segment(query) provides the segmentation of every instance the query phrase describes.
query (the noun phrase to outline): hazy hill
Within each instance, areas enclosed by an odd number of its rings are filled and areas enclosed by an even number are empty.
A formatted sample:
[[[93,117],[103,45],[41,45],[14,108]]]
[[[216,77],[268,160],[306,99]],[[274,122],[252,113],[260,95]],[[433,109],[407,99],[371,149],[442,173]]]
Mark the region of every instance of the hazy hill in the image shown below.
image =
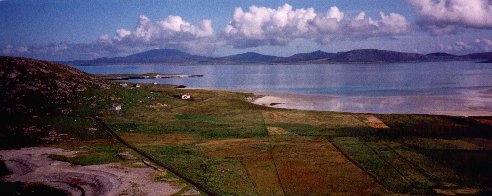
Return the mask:
[[[264,62],[273,62],[278,60],[282,57],[271,56],[269,55],[263,55],[258,53],[252,52],[249,52],[245,53],[233,55],[223,57],[215,58],[211,61],[226,62],[232,62],[245,63],[249,62],[253,63]]]
[[[257,64],[261,63],[268,64],[283,64],[336,63],[385,63],[408,62],[446,61],[466,61],[473,60],[480,61],[492,59],[492,52],[484,53],[476,53],[464,55],[456,55],[445,53],[432,53],[428,54],[410,53],[382,50],[372,49],[361,49],[344,52],[332,53],[328,53],[320,50],[308,53],[301,53],[286,57],[279,57],[251,52],[221,57],[210,57],[195,55],[172,49],[156,49],[123,57],[106,58],[102,58],[91,60],[87,60],[64,62],[71,65],[93,65],[116,64],[140,64],[151,63],[174,64],[243,64],[252,63]]]
[[[362,49],[358,50],[354,50],[346,52],[337,53],[333,59],[333,61],[338,62],[359,62],[363,63],[368,62],[402,62],[417,61],[422,59],[423,55],[415,53],[406,53],[391,51],[371,49]]]
[[[199,56],[197,55],[193,55],[173,49],[153,49],[155,50],[151,50],[144,52],[131,55],[121,58],[118,60],[127,61],[140,61],[143,59],[145,59],[151,62],[158,62],[165,61],[169,62],[194,61],[206,60],[208,57]]]
[[[192,55],[178,50],[172,49],[154,49],[151,50],[122,57],[117,57],[109,58],[105,57],[92,60],[82,60],[67,62],[62,62],[65,63],[75,65],[87,65],[110,64],[132,64],[155,63],[196,63],[202,61],[206,61],[210,59],[209,57],[205,57],[196,55]]]
[[[425,56],[429,56],[442,57],[457,57],[457,55],[450,54],[448,53],[438,52],[436,53],[430,53]]]
[[[291,56],[286,58],[287,60],[292,61],[307,61],[318,60],[323,59],[328,60],[332,58],[337,54],[333,53],[329,53],[319,50],[316,51],[308,53],[301,53],[295,54]]]
[[[492,60],[492,52],[486,52],[482,53],[474,53],[466,55],[463,55],[463,57],[470,58],[468,59],[485,60]]]

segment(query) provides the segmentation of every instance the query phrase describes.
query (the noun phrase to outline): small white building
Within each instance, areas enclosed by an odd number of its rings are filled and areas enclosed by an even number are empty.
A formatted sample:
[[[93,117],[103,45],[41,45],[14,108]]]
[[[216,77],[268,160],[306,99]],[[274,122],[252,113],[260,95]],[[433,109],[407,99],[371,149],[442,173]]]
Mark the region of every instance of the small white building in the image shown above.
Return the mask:
[[[116,111],[120,111],[122,109],[122,105],[121,104],[113,103],[110,108],[110,110]]]
[[[181,94],[181,99],[183,100],[187,100],[191,99],[191,95],[189,94]]]
[[[120,86],[123,87],[127,87],[129,85],[126,83],[121,83]]]
[[[142,87],[139,85],[141,84],[134,84],[134,86],[132,87],[138,88]]]
[[[159,83],[155,82],[154,81],[153,85],[157,85]]]

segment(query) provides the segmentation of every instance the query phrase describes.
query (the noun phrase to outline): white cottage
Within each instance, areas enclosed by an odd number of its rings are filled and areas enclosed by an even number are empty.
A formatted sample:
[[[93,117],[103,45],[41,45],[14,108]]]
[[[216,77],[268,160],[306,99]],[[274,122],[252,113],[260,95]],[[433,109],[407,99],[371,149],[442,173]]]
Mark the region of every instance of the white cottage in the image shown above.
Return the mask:
[[[122,109],[122,105],[121,104],[113,103],[110,108],[110,110],[116,111],[120,111]]]
[[[191,99],[191,95],[189,94],[181,94],[181,99],[183,100],[187,100]]]

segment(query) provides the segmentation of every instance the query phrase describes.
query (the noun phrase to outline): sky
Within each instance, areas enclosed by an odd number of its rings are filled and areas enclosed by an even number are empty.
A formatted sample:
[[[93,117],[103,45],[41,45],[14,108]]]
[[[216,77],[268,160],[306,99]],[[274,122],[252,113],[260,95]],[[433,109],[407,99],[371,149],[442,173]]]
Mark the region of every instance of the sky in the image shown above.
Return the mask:
[[[69,60],[121,56],[158,48],[172,48],[195,54],[210,56],[222,56],[246,52],[256,52],[269,55],[288,56],[298,53],[319,50],[330,52],[336,52],[368,48],[420,53],[445,52],[456,54],[492,51],[492,0],[317,0],[295,1],[234,1],[230,0],[216,1],[172,0],[168,1],[122,0],[81,1],[43,0],[0,0],[0,55],[21,56],[50,60]]]

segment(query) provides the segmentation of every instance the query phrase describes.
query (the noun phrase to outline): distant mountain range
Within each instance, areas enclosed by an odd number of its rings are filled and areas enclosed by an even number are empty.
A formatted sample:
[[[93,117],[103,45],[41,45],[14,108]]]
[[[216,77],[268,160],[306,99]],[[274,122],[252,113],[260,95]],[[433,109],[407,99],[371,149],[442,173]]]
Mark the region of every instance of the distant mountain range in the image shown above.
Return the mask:
[[[120,64],[190,64],[318,64],[341,63],[386,63],[409,62],[449,61],[476,61],[489,62],[492,58],[492,52],[479,53],[475,53],[464,55],[456,55],[445,53],[432,53],[428,54],[410,53],[372,49],[361,49],[344,52],[332,53],[328,53],[320,50],[308,53],[301,53],[286,57],[282,57],[267,55],[251,52],[221,57],[211,57],[195,55],[173,49],[156,49],[130,55],[125,57],[101,58],[90,60],[80,60],[60,62],[61,63],[73,65],[97,65]]]

